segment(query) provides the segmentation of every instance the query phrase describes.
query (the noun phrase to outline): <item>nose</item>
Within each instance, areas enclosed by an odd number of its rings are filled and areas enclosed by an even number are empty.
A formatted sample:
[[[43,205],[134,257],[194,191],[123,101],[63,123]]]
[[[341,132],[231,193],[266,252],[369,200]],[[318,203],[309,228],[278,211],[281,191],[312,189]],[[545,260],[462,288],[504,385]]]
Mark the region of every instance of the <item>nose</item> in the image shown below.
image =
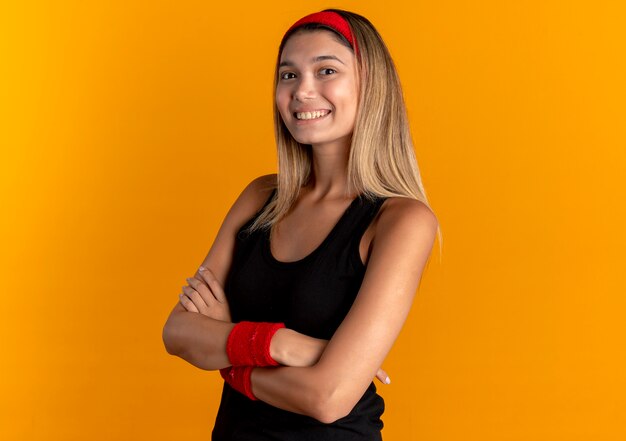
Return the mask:
[[[316,94],[315,85],[314,79],[307,75],[302,75],[296,85],[293,92],[293,98],[301,102],[305,100],[314,98]]]

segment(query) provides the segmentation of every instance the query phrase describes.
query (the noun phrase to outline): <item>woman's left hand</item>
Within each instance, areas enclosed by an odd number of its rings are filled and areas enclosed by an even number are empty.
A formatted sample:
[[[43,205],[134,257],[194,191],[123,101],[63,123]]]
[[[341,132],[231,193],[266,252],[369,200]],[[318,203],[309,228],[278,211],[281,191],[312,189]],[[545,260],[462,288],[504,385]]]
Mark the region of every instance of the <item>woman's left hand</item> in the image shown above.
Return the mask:
[[[187,279],[188,285],[182,287],[183,293],[179,295],[180,302],[187,311],[196,312],[221,321],[231,322],[230,310],[223,288],[212,272],[208,268],[200,267],[198,273],[200,278],[193,277]]]

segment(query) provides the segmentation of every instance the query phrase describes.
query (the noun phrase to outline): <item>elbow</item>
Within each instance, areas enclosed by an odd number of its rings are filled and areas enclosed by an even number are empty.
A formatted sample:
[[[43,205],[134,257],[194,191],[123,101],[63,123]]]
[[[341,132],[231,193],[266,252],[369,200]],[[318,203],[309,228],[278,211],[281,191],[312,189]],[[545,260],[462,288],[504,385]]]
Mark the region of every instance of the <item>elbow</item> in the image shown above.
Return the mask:
[[[216,370],[215,363],[209,353],[205,350],[200,350],[192,344],[186,336],[187,331],[181,325],[181,321],[176,318],[180,315],[172,315],[166,322],[162,330],[162,340],[165,348],[168,354],[175,356],[184,360],[196,367],[203,370]]]
[[[351,411],[356,403],[352,403],[345,397],[335,391],[322,394],[316,399],[313,407],[312,417],[325,424],[331,424],[347,416]]]
[[[334,423],[348,414],[343,415],[339,413],[333,412],[331,412],[327,410],[322,410],[321,412],[317,414],[314,418],[321,422],[321,423],[328,424],[332,424]]]
[[[165,348],[168,354],[181,357],[185,351],[184,324],[187,312],[183,312],[173,311],[168,318],[162,329],[162,340]]]
[[[169,320],[168,320],[163,327],[162,332],[162,340],[165,348],[168,354],[173,355],[177,355],[178,351],[175,342],[174,330]]]

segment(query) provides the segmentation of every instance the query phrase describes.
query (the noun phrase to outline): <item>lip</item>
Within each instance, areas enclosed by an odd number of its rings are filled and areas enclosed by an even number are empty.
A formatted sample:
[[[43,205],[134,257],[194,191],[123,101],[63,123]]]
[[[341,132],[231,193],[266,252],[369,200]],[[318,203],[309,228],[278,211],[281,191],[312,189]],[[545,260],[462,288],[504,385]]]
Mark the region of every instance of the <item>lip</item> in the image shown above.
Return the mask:
[[[327,108],[295,108],[292,113],[300,113],[307,112],[322,111],[326,111],[330,112],[331,110]]]

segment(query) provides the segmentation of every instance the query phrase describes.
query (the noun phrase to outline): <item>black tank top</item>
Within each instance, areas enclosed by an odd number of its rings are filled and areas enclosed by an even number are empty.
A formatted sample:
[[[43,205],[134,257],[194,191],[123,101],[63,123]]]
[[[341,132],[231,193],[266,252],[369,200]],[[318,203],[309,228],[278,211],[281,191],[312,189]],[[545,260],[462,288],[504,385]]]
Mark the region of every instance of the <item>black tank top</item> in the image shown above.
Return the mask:
[[[257,212],[238,232],[232,266],[225,284],[225,292],[229,303],[232,322],[249,321],[284,322],[286,327],[310,336],[329,340],[347,314],[359,290],[366,268],[360,259],[359,244],[362,236],[384,202],[384,197],[371,200],[359,195],[350,205],[319,247],[303,259],[293,262],[283,262],[275,259],[270,250],[269,230],[258,230],[250,235],[245,231],[262,211]],[[296,441],[317,440],[360,440],[380,440],[383,423],[380,418],[384,410],[384,402],[372,382],[350,414],[330,424],[325,424],[311,417],[280,409],[261,401],[252,401],[224,383],[220,404],[212,434],[212,441],[258,440],[292,440]],[[271,201],[275,194],[274,190],[263,208]]]

